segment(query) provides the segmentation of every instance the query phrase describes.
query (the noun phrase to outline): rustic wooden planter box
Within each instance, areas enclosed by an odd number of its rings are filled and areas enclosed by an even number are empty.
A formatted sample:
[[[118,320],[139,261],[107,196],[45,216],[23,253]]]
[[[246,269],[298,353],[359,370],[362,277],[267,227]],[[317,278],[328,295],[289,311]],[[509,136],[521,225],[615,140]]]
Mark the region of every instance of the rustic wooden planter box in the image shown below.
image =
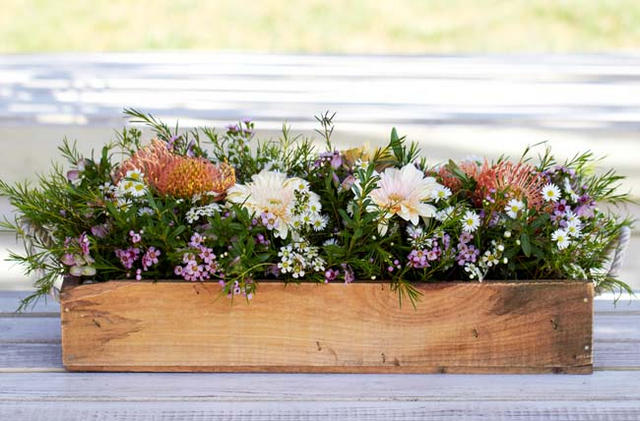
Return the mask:
[[[79,286],[66,280],[61,293],[63,365],[72,371],[182,371],[237,372],[446,373],[592,373],[592,353],[593,285],[589,282],[550,281],[435,283],[417,285],[424,294],[415,309],[407,302],[400,309],[396,293],[389,291],[389,284],[377,283],[285,285],[277,282],[263,282],[250,304],[243,299],[230,300],[221,295],[217,283],[115,281]]]

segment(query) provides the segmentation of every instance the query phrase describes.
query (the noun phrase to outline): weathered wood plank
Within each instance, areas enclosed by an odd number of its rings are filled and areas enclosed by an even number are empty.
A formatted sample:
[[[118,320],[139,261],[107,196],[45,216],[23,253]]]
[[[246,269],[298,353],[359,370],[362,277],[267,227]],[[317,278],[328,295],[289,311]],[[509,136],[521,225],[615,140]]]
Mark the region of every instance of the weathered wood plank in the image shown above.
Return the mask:
[[[53,298],[48,296],[40,299],[32,306],[28,307],[21,313],[15,313],[22,299],[31,294],[27,291],[0,291],[0,317],[6,316],[14,314],[19,315],[38,313],[44,313],[47,315],[59,315],[59,304]]]
[[[60,319],[53,317],[0,317],[0,343],[60,343]]]
[[[59,337],[59,318],[33,318],[26,319],[19,315],[14,318],[12,314],[10,317],[0,317],[0,368],[26,368],[37,367],[57,369],[61,368]],[[635,310],[624,311],[624,302],[615,307],[608,301],[595,299],[596,309],[599,303],[609,305],[614,311],[596,312],[594,334],[594,366],[599,368],[640,367],[640,329],[635,328],[640,326],[640,315],[635,314]],[[16,299],[25,293],[4,292],[0,294],[0,302]],[[53,309],[51,301],[43,310]],[[629,306],[633,307],[637,301],[630,301]]]
[[[56,317],[0,317],[0,343],[7,342],[54,342],[60,340],[60,320]],[[604,341],[609,342],[634,341],[640,342],[640,314],[608,314],[596,313],[594,320],[594,342],[600,342]]]
[[[62,368],[61,347],[59,343],[0,343],[0,369],[6,369],[10,368],[16,370],[24,368],[48,368],[55,369]]]
[[[538,402],[519,401],[511,402],[371,402],[340,401],[287,402],[138,402],[13,402],[0,404],[0,418],[15,421],[85,421],[89,419],[99,421],[200,421],[205,420],[220,421],[237,420],[252,421],[279,420],[286,421],[303,420],[307,421],[322,420],[348,421],[353,420],[386,421],[405,420],[450,420],[454,421],[489,420],[531,421],[535,420],[576,421],[610,420],[633,421],[640,419],[640,403],[636,401],[616,401],[584,402],[580,401]]]
[[[594,366],[601,370],[606,369],[630,368],[640,370],[640,341],[632,342],[594,342]]]
[[[187,400],[216,402],[229,401],[315,401],[319,400],[380,401],[540,401],[545,402],[575,400],[582,401],[639,401],[640,371],[599,371],[590,376],[506,375],[454,375],[341,374],[215,373],[29,373],[5,373],[0,376],[0,401],[105,401],[123,399],[131,401],[154,401]]]
[[[600,313],[594,315],[594,336],[595,340],[603,342],[640,341],[640,314],[606,314]]]
[[[126,371],[215,371],[370,372],[428,373],[437,372],[591,372],[591,344],[593,287],[586,282],[448,283],[417,285],[425,293],[416,309],[408,305],[401,308],[386,284],[319,285],[309,284],[284,286],[280,283],[263,283],[251,304],[221,298],[216,283],[141,282],[118,281],[98,284],[64,287],[61,295],[63,363],[69,370]],[[338,310],[328,312],[331,305]]]
[[[0,343],[0,369],[8,369],[17,370],[35,367],[44,369],[48,368],[56,370],[62,368],[61,351],[60,343],[16,343],[4,344]],[[616,369],[620,368],[640,370],[640,341],[632,342],[602,342],[594,341],[594,368],[599,370],[606,369]]]
[[[640,312],[640,296],[630,296],[626,294],[619,296],[615,296],[612,294],[605,294],[594,297],[594,313],[609,313],[613,312],[617,313],[636,312]],[[0,317],[12,314],[18,307],[21,300],[31,293],[28,291],[0,291]],[[45,313],[58,316],[60,307],[59,303],[50,297],[44,297],[37,301],[35,305],[26,309],[21,313],[16,315],[34,313]],[[613,303],[617,297],[617,303]]]
[[[603,294],[594,298],[594,311],[596,314],[601,313],[624,313],[635,312],[640,313],[640,292],[637,292],[637,295],[627,295],[629,294],[616,295],[608,293]]]

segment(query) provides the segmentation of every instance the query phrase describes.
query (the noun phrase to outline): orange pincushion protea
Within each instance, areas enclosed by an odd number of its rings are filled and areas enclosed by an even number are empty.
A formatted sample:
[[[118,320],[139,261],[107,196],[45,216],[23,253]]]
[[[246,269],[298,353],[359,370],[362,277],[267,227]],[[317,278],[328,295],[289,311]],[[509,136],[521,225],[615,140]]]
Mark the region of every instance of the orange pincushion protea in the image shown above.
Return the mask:
[[[206,159],[202,158],[188,157],[174,154],[169,151],[165,143],[155,139],[151,144],[138,150],[131,158],[122,163],[116,175],[116,182],[123,177],[127,171],[135,169],[141,170],[144,174],[145,181],[162,195],[169,195],[179,198],[191,198],[195,195],[213,192],[217,195],[211,199],[217,200],[222,198],[227,189],[235,184],[235,173],[233,168],[225,163],[215,165]]]
[[[162,173],[155,187],[162,194],[182,198],[190,198],[198,194],[203,194],[209,192],[215,192],[219,196],[235,183],[235,176],[233,168],[226,164],[214,165],[209,161],[203,158],[178,157],[180,159],[175,159],[170,162]]]

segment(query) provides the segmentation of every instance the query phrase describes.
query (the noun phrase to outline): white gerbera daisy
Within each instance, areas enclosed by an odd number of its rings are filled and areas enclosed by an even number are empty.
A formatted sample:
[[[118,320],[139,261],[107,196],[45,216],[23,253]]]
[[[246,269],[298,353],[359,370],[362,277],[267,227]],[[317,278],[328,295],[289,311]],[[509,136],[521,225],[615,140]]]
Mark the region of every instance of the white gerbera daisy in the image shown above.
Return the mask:
[[[463,216],[462,220],[463,228],[462,226],[463,231],[469,232],[473,232],[479,227],[480,223],[480,219],[478,215],[474,212],[469,210]]]
[[[505,207],[505,213],[512,218],[517,218],[519,212],[524,209],[525,206],[523,202],[519,200],[515,199],[511,199]]]
[[[435,206],[425,203],[431,199],[435,190],[439,185],[433,177],[425,177],[422,171],[418,170],[413,164],[408,164],[400,169],[388,168],[380,175],[377,188],[370,193],[370,197],[379,208],[387,212],[388,218],[396,214],[406,221],[410,221],[417,226],[420,217],[433,217],[436,212]]]
[[[238,204],[249,210],[254,215],[263,213],[270,213],[276,216],[279,222],[275,234],[278,238],[286,238],[293,222],[292,211],[296,201],[295,192],[305,181],[297,177],[287,178],[286,174],[276,171],[262,170],[261,172],[252,176],[252,180],[246,184],[236,184],[227,191],[227,200],[232,203]],[[319,197],[316,193],[309,191],[309,202],[314,203],[319,203]]]
[[[543,197],[544,200],[547,201],[555,202],[560,199],[560,194],[561,194],[560,190],[556,185],[552,183],[548,183],[542,188],[541,193]]]
[[[558,229],[552,233],[551,239],[557,243],[558,249],[562,250],[568,247],[571,243],[567,231],[563,229]]]

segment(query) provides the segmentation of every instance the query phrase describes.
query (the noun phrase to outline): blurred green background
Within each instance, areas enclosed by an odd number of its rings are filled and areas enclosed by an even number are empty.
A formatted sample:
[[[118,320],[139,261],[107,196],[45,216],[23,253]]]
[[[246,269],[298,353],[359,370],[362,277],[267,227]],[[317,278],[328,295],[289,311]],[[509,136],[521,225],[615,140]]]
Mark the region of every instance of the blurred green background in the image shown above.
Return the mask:
[[[36,0],[3,0],[0,15],[0,52],[117,51],[176,49],[226,50],[275,52],[405,53],[495,52],[530,51],[534,52],[603,51],[637,49],[640,45],[640,0],[403,0],[387,1],[365,0],[310,0],[299,2],[284,0],[243,1],[231,0],[206,1],[186,0],[74,0],[58,1]]]

